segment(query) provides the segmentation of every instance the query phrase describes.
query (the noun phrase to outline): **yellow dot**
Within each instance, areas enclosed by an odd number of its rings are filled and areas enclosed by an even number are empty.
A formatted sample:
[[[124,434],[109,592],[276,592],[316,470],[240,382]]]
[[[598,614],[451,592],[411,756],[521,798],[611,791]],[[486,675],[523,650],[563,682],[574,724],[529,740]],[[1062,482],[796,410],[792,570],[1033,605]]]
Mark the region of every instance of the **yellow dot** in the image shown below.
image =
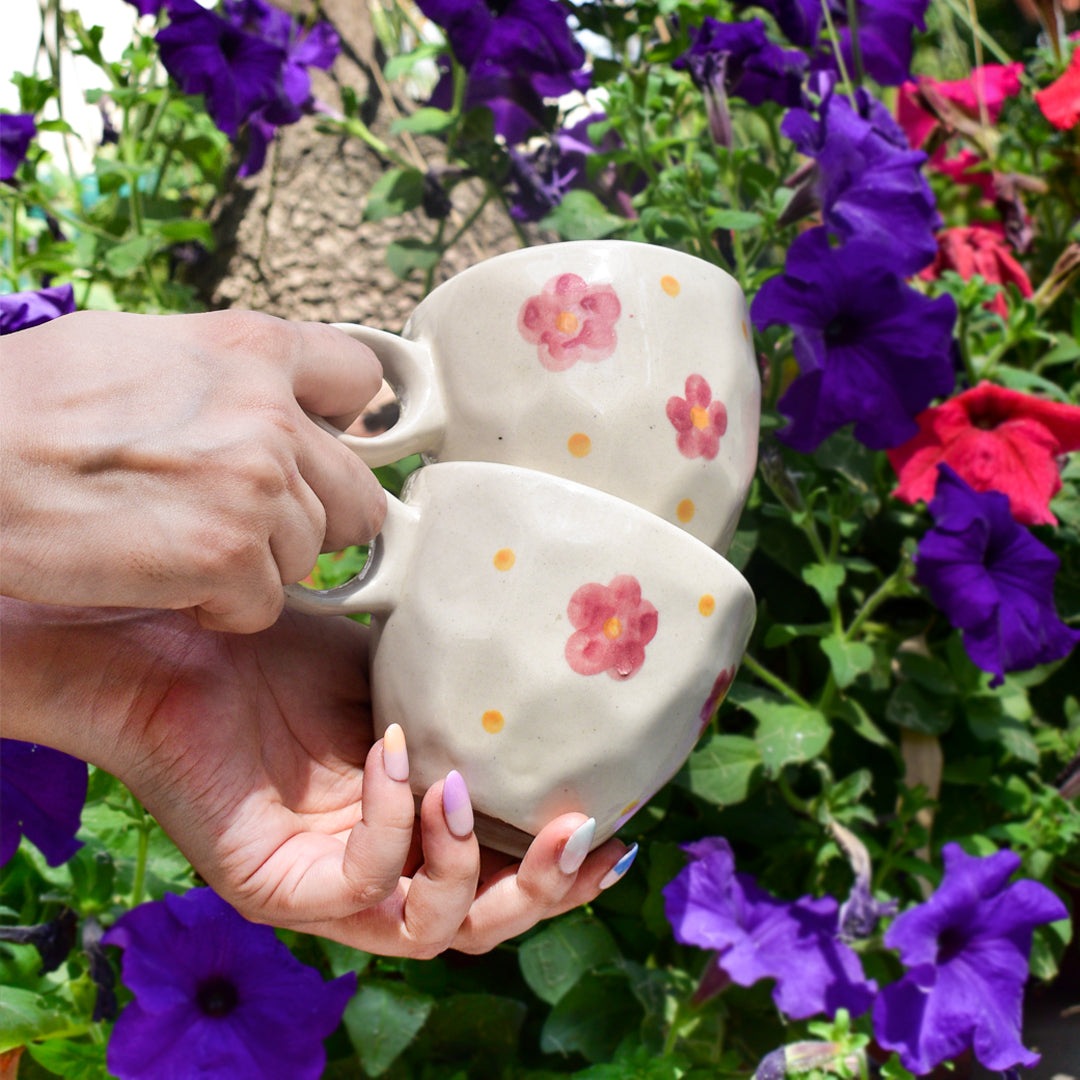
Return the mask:
[[[497,733],[502,730],[505,722],[503,714],[497,710],[488,710],[483,713],[481,720],[483,726],[486,731],[493,734]]]
[[[588,455],[591,450],[591,439],[585,433],[575,433],[568,438],[567,447],[571,455],[581,458]]]
[[[570,334],[576,331],[578,327],[578,320],[572,312],[562,311],[557,316],[555,320],[556,329],[560,332],[566,334]]]
[[[749,340],[749,333],[747,324],[745,320],[742,320],[741,324],[741,328],[743,336],[745,340]]]
[[[715,611],[716,603],[714,596],[710,594],[704,594],[699,598],[698,608],[701,615],[707,617],[712,615]]]
[[[630,814],[638,808],[639,804],[639,800],[634,800],[626,805],[620,812],[618,816],[620,819]]]
[[[694,516],[696,511],[696,507],[692,499],[687,498],[679,502],[676,509],[676,513],[679,520],[684,523],[688,523]]]
[[[516,560],[516,556],[512,549],[504,548],[496,552],[493,559],[493,563],[496,569],[503,571],[509,570],[514,564]]]
[[[678,295],[681,290],[681,286],[678,280],[674,277],[670,275],[664,275],[660,280],[661,287],[666,294],[673,297]]]
[[[699,406],[693,406],[690,410],[690,416],[693,426],[698,429],[704,429],[708,427],[710,423],[709,413],[707,409]]]
[[[622,631],[621,621],[617,617],[613,616],[604,622],[603,631],[604,635],[611,640],[615,640],[621,635]]]

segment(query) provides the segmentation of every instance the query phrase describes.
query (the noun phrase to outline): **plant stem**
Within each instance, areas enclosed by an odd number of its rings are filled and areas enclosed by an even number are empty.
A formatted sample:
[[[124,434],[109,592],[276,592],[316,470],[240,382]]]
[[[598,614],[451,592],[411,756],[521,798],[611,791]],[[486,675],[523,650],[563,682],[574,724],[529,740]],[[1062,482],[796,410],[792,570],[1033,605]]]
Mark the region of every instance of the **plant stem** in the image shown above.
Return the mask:
[[[831,13],[828,0],[821,0],[821,5],[830,40],[845,91],[851,101],[853,108],[857,110],[857,103],[854,86],[848,72],[843,56],[839,38]]]
[[[807,709],[811,709],[812,705],[788,684],[758,662],[754,657],[747,653],[744,657],[742,663],[756,678],[765,683],[793,703]]]
[[[865,77],[864,65],[859,34],[859,28],[857,4],[857,0],[846,0],[847,17],[851,44],[853,64],[855,71],[855,82],[859,87],[863,84]]]
[[[133,879],[131,899],[131,907],[135,907],[142,903],[145,891],[145,882],[149,848],[149,835],[154,826],[152,821],[141,804],[131,795],[132,801],[138,812],[139,820],[137,825],[138,831],[138,842],[135,869]]]

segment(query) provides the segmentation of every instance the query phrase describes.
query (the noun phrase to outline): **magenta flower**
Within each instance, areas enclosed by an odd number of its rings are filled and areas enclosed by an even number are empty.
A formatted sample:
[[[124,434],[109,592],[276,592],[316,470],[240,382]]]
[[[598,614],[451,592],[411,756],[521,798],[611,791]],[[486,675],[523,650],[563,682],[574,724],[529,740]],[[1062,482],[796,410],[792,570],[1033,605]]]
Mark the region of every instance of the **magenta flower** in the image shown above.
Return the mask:
[[[1,114],[0,119],[0,181],[11,180],[26,157],[30,143],[38,131],[32,114]]]
[[[1001,851],[983,858],[969,856],[955,843],[944,846],[945,875],[940,886],[928,901],[899,915],[885,934],[885,945],[898,951],[907,971],[899,981],[884,988],[874,1005],[873,1021],[876,1038],[884,1048],[897,1051],[904,1067],[920,1076],[971,1047],[982,1066],[995,1071],[1036,1064],[1040,1056],[1027,1050],[1020,1041],[1023,991],[1029,968],[1029,957],[1034,927],[1068,917],[1064,903],[1046,887],[1031,880],[1007,881],[1022,862],[1013,852]]]
[[[0,295],[0,336],[33,327],[74,311],[75,305],[73,288],[68,284],[39,290],[14,293]]]
[[[887,449],[907,441],[919,431],[914,418],[936,397],[950,394],[955,382],[951,336],[957,308],[948,295],[931,300],[906,284],[891,268],[891,250],[854,240],[837,249],[830,246],[824,227],[800,234],[789,250],[783,274],[764,283],[750,308],[758,329],[784,323],[794,330],[794,352],[801,372],[778,402],[779,411],[792,420],[777,436],[799,451],[810,452],[835,431],[853,422],[855,438],[872,449]]]
[[[1060,565],[1059,558],[1012,518],[1008,496],[996,491],[976,492],[949,466],[941,463],[935,493],[928,506],[936,524],[922,537],[915,560],[917,578],[952,625],[961,630],[964,646],[973,663],[994,675],[990,685],[1000,685],[1005,672],[1026,669],[1066,657],[1080,640],[1080,631],[1070,629],[1056,614],[1053,582]]]
[[[86,763],[59,751],[44,746],[11,739],[1,739],[0,744],[0,865],[6,864],[14,855],[23,835],[41,851],[49,865],[56,866],[66,862],[83,844],[75,839],[88,789],[88,769]]]
[[[322,1041],[337,1027],[357,982],[352,972],[326,983],[314,968],[299,962],[270,926],[249,923],[209,888],[197,888],[181,896],[167,894],[163,900],[145,903],[123,915],[103,937],[103,943],[123,948],[122,979],[135,996],[118,1017],[108,1049],[107,1066],[121,1080],[175,1080],[195,1076],[217,1076],[237,1080],[256,1080],[279,1076],[297,1080],[318,1080],[327,1061]]]
[[[701,729],[704,730],[723,701],[730,689],[736,673],[736,669],[733,667],[722,669],[717,676],[709,694],[700,712]]]
[[[685,382],[685,397],[672,396],[667,402],[666,415],[676,430],[678,448],[684,457],[714,459],[718,453],[720,439],[727,429],[727,411],[723,403],[713,399],[711,389],[704,377],[698,374],[691,374]]]
[[[803,897],[793,902],[781,901],[758,887],[750,875],[736,873],[733,852],[724,838],[706,838],[683,847],[690,856],[688,864],[663,890],[666,915],[677,941],[714,952],[715,958],[704,978],[705,987],[718,988],[728,981],[747,987],[765,979],[774,979],[773,998],[778,1008],[791,1019],[801,1019],[824,1013],[831,1017],[842,1007],[857,1017],[870,1007],[876,986],[865,978],[857,954],[838,939],[837,902],[832,898]]]
[[[581,675],[593,675],[605,672],[614,679],[627,680],[640,669],[645,660],[645,647],[655,636],[658,626],[658,612],[652,604],[642,599],[640,584],[632,575],[618,575],[606,586],[594,583],[585,585],[576,590],[569,603],[567,613],[575,632],[566,643],[565,656],[571,668]]]
[[[544,287],[540,295],[529,298],[518,313],[518,328],[525,340],[538,346],[538,356],[543,366],[552,371],[565,370],[580,361],[598,362],[611,356],[617,344],[615,324],[621,312],[620,301],[610,284],[591,285],[574,273],[564,273],[550,280]]]

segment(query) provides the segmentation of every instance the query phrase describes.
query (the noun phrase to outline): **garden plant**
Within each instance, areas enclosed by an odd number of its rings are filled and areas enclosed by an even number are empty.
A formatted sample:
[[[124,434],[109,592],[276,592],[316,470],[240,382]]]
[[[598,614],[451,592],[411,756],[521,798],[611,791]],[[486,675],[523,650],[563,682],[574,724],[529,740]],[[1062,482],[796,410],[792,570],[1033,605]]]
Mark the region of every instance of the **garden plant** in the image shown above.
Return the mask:
[[[357,139],[384,163],[355,227],[416,214],[383,254],[396,274],[430,288],[481,212],[503,212],[523,243],[614,237],[676,248],[728,269],[748,295],[763,389],[759,468],[729,557],[753,585],[759,612],[749,651],[684,769],[621,830],[641,855],[618,887],[484,956],[408,960],[363,954],[326,940],[248,923],[210,889],[118,779],[48,748],[4,740],[0,798],[0,1062],[19,1077],[276,1077],[734,1078],[1022,1075],[1040,1059],[1024,1028],[1025,1001],[1062,981],[1080,882],[1080,362],[1080,39],[1076,11],[1059,0],[487,0],[376,0],[371,9],[388,83],[412,107],[388,135],[373,132],[355,95],[316,101],[309,71],[334,64],[340,41],[316,6],[293,12],[263,0],[134,0],[132,40],[115,56],[66,0],[42,0],[49,45],[15,77],[20,107],[0,117],[0,333],[13,333],[84,307],[167,313],[204,309],[188,268],[213,245],[219,196],[272,166],[278,128],[304,122],[328,138]],[[66,152],[81,139],[57,109],[65,52],[96,65],[105,131],[87,170]],[[312,577],[325,586],[353,574],[364,552],[322,557]],[[718,437],[693,444],[715,455],[725,423],[706,386],[693,388]],[[392,491],[418,461],[379,470]],[[402,140],[423,137],[427,162],[421,169]]]

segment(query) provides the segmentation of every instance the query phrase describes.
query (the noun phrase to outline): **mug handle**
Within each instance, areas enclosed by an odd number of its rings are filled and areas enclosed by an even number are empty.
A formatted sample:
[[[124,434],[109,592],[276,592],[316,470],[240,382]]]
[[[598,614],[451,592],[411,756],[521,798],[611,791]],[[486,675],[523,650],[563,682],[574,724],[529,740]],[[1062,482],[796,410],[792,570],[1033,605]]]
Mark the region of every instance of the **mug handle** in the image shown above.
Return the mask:
[[[285,586],[286,606],[292,610],[311,615],[340,615],[366,613],[376,616],[388,615],[396,605],[404,584],[420,517],[420,512],[387,493],[387,513],[381,530],[371,543],[368,560],[358,575],[340,585],[325,590],[313,589],[298,584]]]
[[[386,378],[396,393],[400,404],[399,420],[386,432],[370,437],[359,437],[331,430],[371,468],[390,464],[412,454],[436,451],[441,441],[446,427],[446,410],[431,354],[425,345],[382,330],[357,324],[335,323],[335,327],[371,348],[382,364]]]

